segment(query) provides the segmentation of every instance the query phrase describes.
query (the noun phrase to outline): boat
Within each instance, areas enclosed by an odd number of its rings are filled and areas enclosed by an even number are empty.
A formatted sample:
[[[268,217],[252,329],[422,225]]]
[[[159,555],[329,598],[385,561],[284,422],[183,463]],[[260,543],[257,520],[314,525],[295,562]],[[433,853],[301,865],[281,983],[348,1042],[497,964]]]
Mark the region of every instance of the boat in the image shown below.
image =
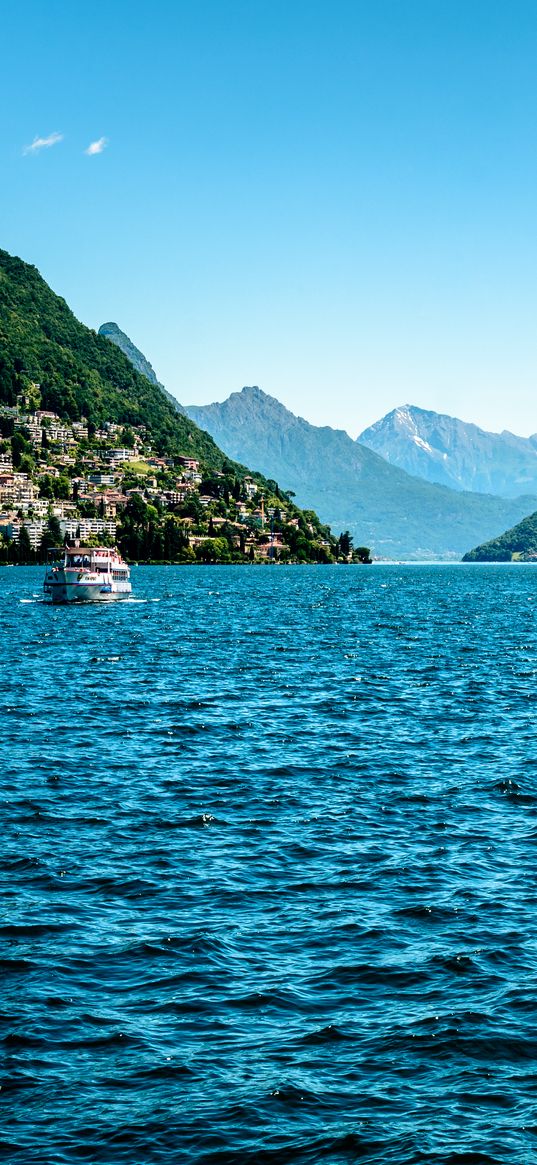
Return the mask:
[[[129,565],[125,563],[116,547],[85,547],[75,545],[50,550],[46,567],[43,588],[45,601],[55,604],[63,604],[75,602],[90,602],[111,601],[129,598],[132,592]]]

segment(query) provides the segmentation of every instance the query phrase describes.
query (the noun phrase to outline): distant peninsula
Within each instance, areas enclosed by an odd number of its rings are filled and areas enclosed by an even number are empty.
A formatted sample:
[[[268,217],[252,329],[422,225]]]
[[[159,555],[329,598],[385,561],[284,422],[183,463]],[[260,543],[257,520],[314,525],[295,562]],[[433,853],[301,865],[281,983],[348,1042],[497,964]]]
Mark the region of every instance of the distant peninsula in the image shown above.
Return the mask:
[[[528,562],[537,562],[537,512],[533,512],[515,526],[496,538],[488,541],[467,552],[463,558],[463,562],[507,562],[511,561]]]

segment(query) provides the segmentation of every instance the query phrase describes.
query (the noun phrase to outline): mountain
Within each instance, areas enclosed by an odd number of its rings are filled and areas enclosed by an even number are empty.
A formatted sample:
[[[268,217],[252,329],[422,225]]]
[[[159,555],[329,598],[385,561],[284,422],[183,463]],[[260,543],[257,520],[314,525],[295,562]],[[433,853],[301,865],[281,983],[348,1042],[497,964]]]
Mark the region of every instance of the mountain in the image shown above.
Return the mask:
[[[537,512],[530,515],[498,537],[476,547],[464,555],[463,561],[472,562],[533,561],[537,560]]]
[[[151,364],[143,354],[115,322],[102,323],[97,333],[116,344],[127,357],[136,370],[153,384],[163,388],[158,379]]]
[[[477,426],[436,412],[405,405],[394,410],[360,434],[358,441],[400,468],[427,481],[446,485],[452,488],[515,498],[522,493],[537,493],[537,437],[523,438],[506,431],[499,434],[485,431]]]
[[[0,249],[0,403],[14,405],[20,393],[30,381],[39,384],[42,407],[70,419],[84,417],[97,426],[107,421],[136,425],[145,424],[151,432],[156,447],[163,453],[176,451],[200,458],[213,469],[220,469],[226,457],[210,437],[185,416],[180,414],[162,392],[158,385],[139,373],[120,349],[78,321],[64,300],[53,292],[35,267]]]
[[[299,505],[311,506],[336,530],[348,529],[358,539],[370,545],[376,555],[389,558],[434,559],[460,558],[468,547],[488,539],[537,508],[537,495],[508,499],[455,490],[409,475],[342,431],[315,426],[291,413],[287,408],[255,386],[233,393],[225,402],[184,408],[189,417],[208,431],[231,458],[240,455],[266,475],[277,478],[285,489],[294,491]]]
[[[53,292],[36,268],[0,249],[0,441],[2,455],[9,456],[32,496],[39,502],[56,495],[45,470],[55,455],[65,472],[59,497],[79,507],[74,478],[92,472],[109,475],[115,452],[124,460],[124,446],[133,451],[125,471],[111,476],[119,482],[130,525],[128,543],[136,557],[166,559],[166,528],[179,527],[197,561],[195,546],[201,546],[200,561],[237,561],[268,556],[290,561],[334,561],[336,541],[312,511],[304,514],[284,495],[274,480],[268,481],[255,472],[250,479],[244,464],[233,464],[212,438],[168,401],[155,379],[141,375],[118,345],[79,322],[63,299]],[[53,435],[54,427],[42,430],[42,409],[53,414],[62,438]],[[73,422],[85,422],[77,427],[85,435],[76,437]],[[8,532],[16,512],[5,525]],[[83,505],[93,506],[90,496]]]
[[[151,364],[142,352],[136,347],[127,334],[123,332],[115,322],[103,323],[99,328],[98,334],[115,344],[124,354],[136,370],[158,388],[165,395],[176,411],[184,415],[184,410],[174,396],[166,390],[163,384],[159,381]]]

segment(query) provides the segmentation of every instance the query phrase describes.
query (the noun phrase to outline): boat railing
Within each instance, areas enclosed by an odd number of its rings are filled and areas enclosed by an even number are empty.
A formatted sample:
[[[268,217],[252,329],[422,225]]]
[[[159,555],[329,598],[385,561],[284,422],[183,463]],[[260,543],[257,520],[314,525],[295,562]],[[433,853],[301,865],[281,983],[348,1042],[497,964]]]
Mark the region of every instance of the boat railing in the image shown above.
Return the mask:
[[[47,552],[47,567],[51,568],[59,566],[108,571],[124,565],[121,560],[116,548],[103,548],[64,546],[49,548]]]

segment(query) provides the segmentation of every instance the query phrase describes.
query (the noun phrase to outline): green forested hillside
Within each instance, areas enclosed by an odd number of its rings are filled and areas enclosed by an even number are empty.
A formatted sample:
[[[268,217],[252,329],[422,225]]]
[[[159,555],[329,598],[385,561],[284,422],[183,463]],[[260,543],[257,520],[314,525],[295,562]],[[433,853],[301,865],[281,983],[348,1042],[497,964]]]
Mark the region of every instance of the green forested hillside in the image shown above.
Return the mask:
[[[36,268],[0,249],[0,403],[14,404],[17,396],[30,380],[40,384],[42,407],[72,420],[84,416],[97,426],[106,421],[148,426],[157,448],[163,453],[179,452],[201,458],[211,468],[219,468],[226,459],[209,435],[176,411],[157,386],[138,373],[123,353],[106,339],[78,321],[64,300],[52,291]]]
[[[516,525],[498,537],[476,547],[464,555],[463,562],[476,562],[533,561],[537,559],[537,512],[534,512]]]
[[[338,541],[311,510],[301,511],[275,481],[232,461],[218,448],[211,436],[182,414],[156,381],[141,374],[118,346],[78,321],[64,300],[54,293],[34,267],[0,249],[0,450],[4,471],[0,540],[0,561],[25,562],[42,554],[56,519],[68,531],[94,522],[94,536],[116,538],[126,554],[145,561],[280,561],[297,562],[368,561],[367,548],[354,549],[346,531]]]

